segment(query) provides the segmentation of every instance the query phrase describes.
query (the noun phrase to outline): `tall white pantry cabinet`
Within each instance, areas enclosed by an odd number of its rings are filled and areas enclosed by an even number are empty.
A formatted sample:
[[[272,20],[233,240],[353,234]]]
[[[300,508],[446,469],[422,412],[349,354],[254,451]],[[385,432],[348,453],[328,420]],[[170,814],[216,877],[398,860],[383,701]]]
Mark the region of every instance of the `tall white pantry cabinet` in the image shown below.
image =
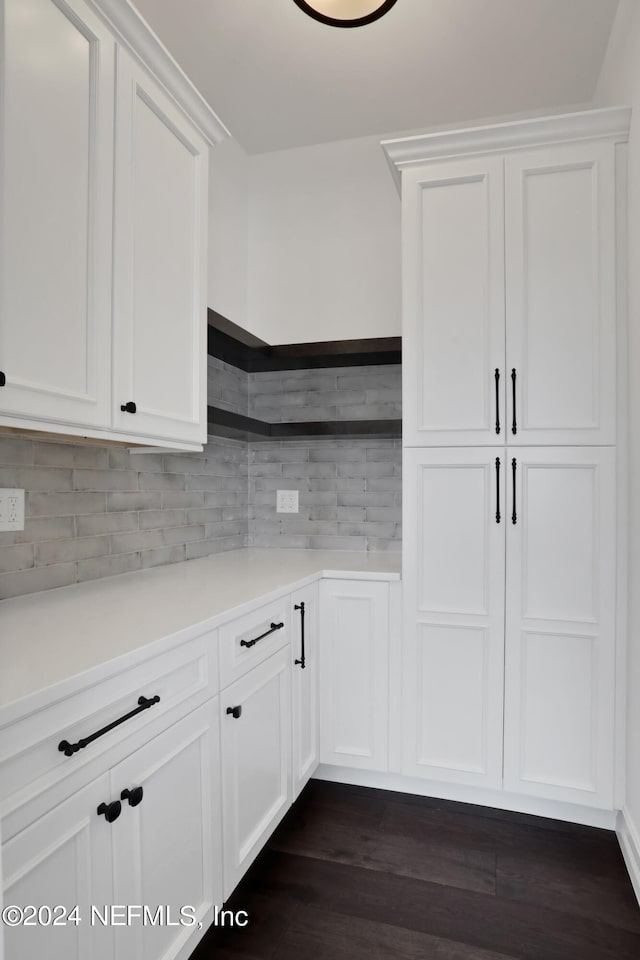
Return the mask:
[[[616,606],[624,575],[617,542],[618,461],[624,446],[625,415],[616,373],[621,343],[618,296],[622,266],[624,151],[630,111],[615,108],[385,142],[383,146],[401,184],[403,237],[404,595],[402,773],[432,781],[505,791],[517,807],[519,795],[609,810],[616,806],[615,735]]]

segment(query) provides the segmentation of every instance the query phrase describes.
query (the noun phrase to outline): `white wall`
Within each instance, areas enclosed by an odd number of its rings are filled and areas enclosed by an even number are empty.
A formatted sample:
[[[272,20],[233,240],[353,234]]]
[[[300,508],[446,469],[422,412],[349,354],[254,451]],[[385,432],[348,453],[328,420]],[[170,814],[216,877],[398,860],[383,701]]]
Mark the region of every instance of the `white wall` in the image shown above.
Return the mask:
[[[400,240],[400,199],[377,137],[369,137],[252,156],[250,160],[249,294],[248,317],[251,331],[269,343],[284,343],[401,335]]]
[[[640,381],[636,373],[640,368],[640,63],[640,3],[636,0],[621,0],[595,96],[596,105],[631,104],[633,111],[629,149],[629,206],[628,210],[629,272],[628,305],[629,327],[629,349],[628,354],[630,397],[630,480],[631,512],[629,530],[630,571],[629,594],[629,650],[627,672],[627,769],[626,808],[640,837]]]
[[[240,145],[232,139],[228,139],[211,149],[209,200],[209,306],[233,322],[246,328],[247,324],[248,213],[248,172],[249,158]]]

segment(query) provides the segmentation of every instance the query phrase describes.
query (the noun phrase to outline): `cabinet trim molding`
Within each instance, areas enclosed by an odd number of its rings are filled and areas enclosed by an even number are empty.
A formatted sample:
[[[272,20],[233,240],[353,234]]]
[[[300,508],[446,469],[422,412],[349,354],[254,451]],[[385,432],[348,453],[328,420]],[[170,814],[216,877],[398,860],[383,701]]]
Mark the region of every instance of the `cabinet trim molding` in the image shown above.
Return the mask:
[[[119,36],[167,89],[181,107],[198,126],[210,144],[217,144],[232,135],[187,76],[148,24],[128,0],[92,0],[93,4],[108,20]]]
[[[381,141],[382,148],[386,155],[396,185],[400,188],[402,170],[415,164],[462,154],[503,152],[507,150],[567,142],[605,138],[623,141],[628,139],[631,111],[631,107],[621,106],[571,113],[427,134]]]

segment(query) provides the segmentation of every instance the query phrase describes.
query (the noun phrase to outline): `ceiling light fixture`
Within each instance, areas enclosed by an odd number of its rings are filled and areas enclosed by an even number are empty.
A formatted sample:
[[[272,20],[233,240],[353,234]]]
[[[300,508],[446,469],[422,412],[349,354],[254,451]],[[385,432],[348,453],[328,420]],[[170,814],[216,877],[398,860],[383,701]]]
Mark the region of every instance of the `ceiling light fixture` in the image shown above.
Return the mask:
[[[396,0],[341,0],[294,0],[297,6],[311,17],[327,25],[341,27],[356,27],[368,24],[384,16],[395,4]]]

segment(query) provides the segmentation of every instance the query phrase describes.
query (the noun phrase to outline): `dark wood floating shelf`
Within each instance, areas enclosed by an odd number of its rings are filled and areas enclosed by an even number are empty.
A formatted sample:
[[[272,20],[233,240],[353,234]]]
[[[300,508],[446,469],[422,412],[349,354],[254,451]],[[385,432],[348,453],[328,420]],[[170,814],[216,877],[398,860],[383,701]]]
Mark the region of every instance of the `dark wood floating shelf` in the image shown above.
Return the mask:
[[[286,439],[300,439],[318,437],[346,437],[354,439],[371,437],[382,438],[400,438],[402,433],[402,421],[398,419],[325,421],[269,423],[213,406],[208,406],[208,428],[211,435],[250,441],[276,441]]]
[[[209,308],[208,315],[208,354],[249,373],[352,366],[401,364],[401,337],[377,338],[278,345],[270,345],[244,330]]]

